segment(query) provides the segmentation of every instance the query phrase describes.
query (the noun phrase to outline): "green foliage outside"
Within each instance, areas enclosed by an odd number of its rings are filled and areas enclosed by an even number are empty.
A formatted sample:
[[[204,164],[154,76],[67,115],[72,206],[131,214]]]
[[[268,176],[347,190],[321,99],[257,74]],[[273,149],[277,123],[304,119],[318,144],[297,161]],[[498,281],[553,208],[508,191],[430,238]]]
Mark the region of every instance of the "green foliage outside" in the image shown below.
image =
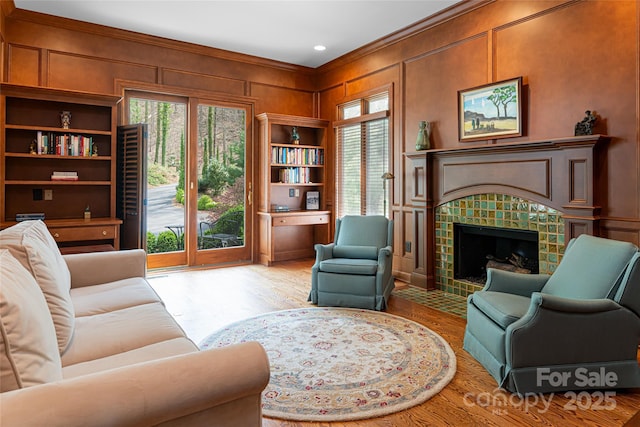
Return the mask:
[[[243,238],[244,236],[244,205],[236,205],[225,212],[221,215],[215,228],[214,229],[214,233],[231,233],[236,231],[233,222],[240,225],[238,231],[238,237]]]
[[[164,231],[156,235],[150,232],[147,232],[147,253],[162,253],[174,251],[178,251],[178,243],[175,235],[170,231]]]
[[[185,201],[184,189],[177,189],[176,192],[176,202],[180,204],[184,205]]]
[[[212,198],[205,194],[205,195],[200,196],[198,200],[198,210],[212,210],[216,205],[216,204],[212,199]]]
[[[148,164],[147,178],[148,184],[151,186],[163,185],[171,182],[171,176],[173,175],[170,169],[155,163]]]
[[[209,194],[212,197],[216,197],[222,194],[227,184],[228,186],[229,175],[228,171],[221,162],[214,158],[213,158],[207,166],[203,166],[202,176],[198,183],[198,191]]]

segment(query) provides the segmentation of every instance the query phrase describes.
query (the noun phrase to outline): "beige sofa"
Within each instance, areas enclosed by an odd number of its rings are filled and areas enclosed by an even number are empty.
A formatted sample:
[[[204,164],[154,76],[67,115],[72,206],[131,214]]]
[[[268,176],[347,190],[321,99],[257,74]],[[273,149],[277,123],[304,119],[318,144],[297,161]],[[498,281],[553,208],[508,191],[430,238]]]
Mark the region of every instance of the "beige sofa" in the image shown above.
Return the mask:
[[[218,349],[199,351],[167,311],[162,302],[145,279],[146,257],[142,250],[80,254],[62,256],[43,222],[28,220],[0,232],[0,421],[1,427],[24,426],[144,426],[150,425],[261,426],[261,393],[269,381],[269,364],[264,349],[257,343],[245,343]]]

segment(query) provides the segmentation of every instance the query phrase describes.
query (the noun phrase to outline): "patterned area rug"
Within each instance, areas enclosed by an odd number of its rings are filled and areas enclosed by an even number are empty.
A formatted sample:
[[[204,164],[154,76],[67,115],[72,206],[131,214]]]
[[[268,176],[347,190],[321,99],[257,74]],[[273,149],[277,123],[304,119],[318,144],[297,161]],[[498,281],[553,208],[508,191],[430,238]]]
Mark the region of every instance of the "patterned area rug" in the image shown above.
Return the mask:
[[[218,347],[245,341],[258,341],[266,348],[271,367],[270,382],[263,393],[263,414],[268,417],[304,421],[339,421],[372,418],[400,411],[424,402],[444,388],[454,376],[456,368],[455,356],[448,343],[437,334],[415,322],[390,314],[366,310],[339,308],[309,308],[274,312],[234,323],[204,339],[200,345],[202,349]]]

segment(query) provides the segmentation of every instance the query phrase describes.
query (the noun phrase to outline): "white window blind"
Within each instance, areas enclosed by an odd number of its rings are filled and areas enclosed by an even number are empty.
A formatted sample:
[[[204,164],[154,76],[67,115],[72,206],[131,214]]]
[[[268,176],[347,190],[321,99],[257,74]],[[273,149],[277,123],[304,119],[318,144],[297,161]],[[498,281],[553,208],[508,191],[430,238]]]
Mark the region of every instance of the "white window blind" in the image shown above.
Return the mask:
[[[337,122],[337,140],[338,144],[337,167],[338,174],[337,181],[337,198],[338,216],[351,215],[384,215],[388,198],[387,189],[382,178],[383,173],[389,170],[389,152],[388,95],[384,93],[368,98],[351,102],[340,107],[342,121]]]

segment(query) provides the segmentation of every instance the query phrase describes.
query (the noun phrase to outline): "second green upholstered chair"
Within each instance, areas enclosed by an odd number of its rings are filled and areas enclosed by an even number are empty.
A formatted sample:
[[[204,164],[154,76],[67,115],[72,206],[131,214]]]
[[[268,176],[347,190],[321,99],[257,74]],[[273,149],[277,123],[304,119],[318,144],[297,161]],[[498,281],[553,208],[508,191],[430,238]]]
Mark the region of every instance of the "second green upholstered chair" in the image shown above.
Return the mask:
[[[382,310],[386,308],[388,298],[394,288],[394,279],[392,275],[392,256],[393,222],[384,216],[352,216],[337,219],[334,242],[326,245],[315,244],[316,261],[312,268],[312,287],[308,300],[320,306],[338,306]]]

